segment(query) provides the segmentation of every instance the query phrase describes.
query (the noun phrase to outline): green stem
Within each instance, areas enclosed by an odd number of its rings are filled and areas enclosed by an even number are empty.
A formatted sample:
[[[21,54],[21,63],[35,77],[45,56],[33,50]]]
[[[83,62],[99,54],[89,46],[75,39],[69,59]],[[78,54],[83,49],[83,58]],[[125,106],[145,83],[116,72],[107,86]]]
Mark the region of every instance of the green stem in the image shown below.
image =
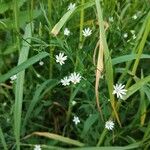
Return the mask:
[[[72,100],[73,87],[71,87],[70,97],[69,102],[68,111],[67,112],[66,123],[68,124],[70,119],[72,108],[72,102],[73,98]]]
[[[102,144],[106,134],[107,134],[107,130],[105,129],[104,129],[101,135],[97,144],[98,147]]]
[[[79,44],[79,49],[82,49],[83,45],[83,35],[82,34],[84,22],[84,8],[82,7],[80,15],[80,31]],[[81,5],[84,5],[85,1],[86,0],[81,0]]]
[[[16,35],[19,34],[19,18],[18,20],[19,16],[18,13],[19,15],[19,10],[18,1],[17,0],[13,0],[13,5],[14,3],[13,7],[14,13],[14,24],[16,36],[16,42],[18,51],[20,51],[20,41],[19,36]]]
[[[49,51],[50,57],[49,63],[50,61],[49,68],[50,66],[49,71],[49,78],[51,79],[53,76],[53,59],[54,47],[50,47]],[[51,21],[52,7],[52,0],[48,0],[48,17],[50,23]],[[51,39],[51,37],[49,33],[49,42]]]

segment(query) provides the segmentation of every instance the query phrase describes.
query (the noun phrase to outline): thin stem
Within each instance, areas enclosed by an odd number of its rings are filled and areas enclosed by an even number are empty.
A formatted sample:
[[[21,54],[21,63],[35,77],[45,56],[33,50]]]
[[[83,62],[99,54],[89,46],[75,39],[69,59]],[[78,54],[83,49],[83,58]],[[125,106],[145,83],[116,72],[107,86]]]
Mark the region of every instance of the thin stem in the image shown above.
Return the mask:
[[[84,22],[84,8],[82,7],[80,14],[80,31],[79,44],[79,49],[82,49],[83,43],[83,35],[82,34]],[[85,1],[86,0],[81,0],[81,5],[84,5]]]
[[[98,147],[102,144],[104,139],[107,132],[107,131],[108,130],[104,129],[101,135],[97,144]]]
[[[68,109],[67,114],[66,121],[68,125],[70,119],[72,108],[72,102],[73,98],[72,100],[73,87],[71,87],[70,96]]]
[[[17,0],[13,0],[13,4],[15,4],[13,6],[14,10],[13,8],[14,12],[13,10],[14,14],[14,23],[15,29],[15,33],[18,33],[16,35],[16,43],[18,51],[20,51],[20,40],[18,35],[17,37],[17,35],[19,32],[19,18],[18,20],[19,16],[19,8]]]

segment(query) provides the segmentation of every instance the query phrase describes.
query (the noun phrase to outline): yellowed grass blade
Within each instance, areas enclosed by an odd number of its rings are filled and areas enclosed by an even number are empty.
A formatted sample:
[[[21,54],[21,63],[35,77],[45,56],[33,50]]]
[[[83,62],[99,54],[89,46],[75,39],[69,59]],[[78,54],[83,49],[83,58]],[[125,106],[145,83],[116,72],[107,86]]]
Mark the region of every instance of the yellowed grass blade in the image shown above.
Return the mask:
[[[62,136],[60,135],[47,132],[34,132],[30,135],[26,137],[29,137],[33,135],[36,135],[49,138],[50,139],[56,140],[59,141],[72,145],[79,146],[80,147],[85,146],[85,144],[80,142],[76,140],[71,139],[67,137]]]
[[[99,41],[96,46],[95,52],[94,53],[94,57],[93,55],[94,59],[93,58],[95,64],[95,62],[96,50],[98,46],[99,43],[99,50],[97,63],[96,72],[96,76],[95,87],[95,91],[96,101],[97,107],[100,113],[102,120],[104,120],[103,117],[102,111],[100,106],[99,99],[99,94],[98,89],[99,85],[99,81],[102,75],[103,69],[103,53],[104,49],[103,51],[103,46],[101,41]]]

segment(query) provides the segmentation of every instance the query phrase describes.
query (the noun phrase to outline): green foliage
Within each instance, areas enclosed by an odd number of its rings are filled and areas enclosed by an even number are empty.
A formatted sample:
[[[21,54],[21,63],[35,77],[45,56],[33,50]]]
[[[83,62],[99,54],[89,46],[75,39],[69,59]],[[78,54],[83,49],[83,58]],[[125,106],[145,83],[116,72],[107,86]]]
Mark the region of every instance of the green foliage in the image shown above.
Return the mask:
[[[149,49],[150,45],[150,4],[149,0],[124,0],[120,1],[112,0],[75,0],[71,2],[76,4],[75,9],[67,10],[71,0],[55,0],[39,1],[33,0],[29,1],[25,0],[1,0],[0,3],[0,121],[0,149],[9,150],[27,150],[34,149],[35,145],[41,145],[41,149],[63,150],[67,149],[72,150],[132,150],[146,150],[150,149],[150,122],[149,118],[150,112],[150,72],[149,68],[150,58],[150,53]],[[68,77],[74,72],[81,74],[81,82],[74,84],[69,81],[69,85],[63,86],[61,82],[64,77]],[[121,100],[113,94],[114,86],[118,83],[122,83],[127,91]],[[68,58],[62,66],[56,61],[56,57],[61,51]],[[113,131],[106,129],[105,124],[107,120],[111,120],[115,123]],[[89,27],[93,32],[90,36],[84,37],[82,30]],[[66,27],[70,30],[69,36],[63,34]],[[79,117],[79,123],[75,124],[74,117]],[[17,78],[12,80],[15,74]]]

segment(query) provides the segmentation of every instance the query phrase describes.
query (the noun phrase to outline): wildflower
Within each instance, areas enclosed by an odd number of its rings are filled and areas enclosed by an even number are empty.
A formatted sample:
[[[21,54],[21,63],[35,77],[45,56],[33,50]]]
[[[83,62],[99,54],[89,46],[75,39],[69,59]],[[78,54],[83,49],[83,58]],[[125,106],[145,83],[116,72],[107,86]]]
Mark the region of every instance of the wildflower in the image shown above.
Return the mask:
[[[73,74],[72,72],[69,78],[72,83],[75,84],[79,83],[81,79],[81,77],[79,73],[74,72]]]
[[[12,83],[17,79],[17,75],[14,75],[10,77],[10,81],[11,79],[10,83]]]
[[[71,85],[70,84],[70,79],[68,77],[63,77],[65,78],[61,79],[61,82],[63,86]]]
[[[128,37],[128,34],[126,33],[124,33],[123,37],[126,38]]]
[[[135,14],[131,17],[135,20],[137,19],[137,15]]]
[[[79,117],[75,116],[74,115],[73,121],[75,124],[76,126],[79,122],[80,123]]]
[[[67,60],[67,56],[64,56],[64,53],[59,53],[59,55],[56,55],[56,62],[59,63],[61,64],[59,65],[63,65],[65,60]]]
[[[41,146],[39,145],[35,145],[34,148],[34,150],[41,150]]]
[[[105,128],[109,130],[113,130],[114,126],[114,122],[110,120],[105,123]]]
[[[42,62],[41,60],[39,63],[40,66],[43,66],[44,64],[43,60]]]
[[[114,18],[113,17],[109,17],[109,22],[114,22]]]
[[[64,33],[64,35],[69,36],[70,34],[70,30],[67,28],[65,28]]]
[[[92,34],[92,30],[90,28],[86,28],[81,32],[83,32],[83,36],[86,37],[90,36]]]
[[[119,98],[123,99],[123,95],[126,95],[127,90],[123,88],[126,86],[121,84],[117,84],[113,86],[114,88],[112,95],[113,94],[117,94],[117,98]]]
[[[70,3],[68,7],[68,10],[71,10],[75,9],[76,5],[75,3]]]
[[[72,101],[72,104],[73,106],[76,105],[77,102],[76,101]]]

